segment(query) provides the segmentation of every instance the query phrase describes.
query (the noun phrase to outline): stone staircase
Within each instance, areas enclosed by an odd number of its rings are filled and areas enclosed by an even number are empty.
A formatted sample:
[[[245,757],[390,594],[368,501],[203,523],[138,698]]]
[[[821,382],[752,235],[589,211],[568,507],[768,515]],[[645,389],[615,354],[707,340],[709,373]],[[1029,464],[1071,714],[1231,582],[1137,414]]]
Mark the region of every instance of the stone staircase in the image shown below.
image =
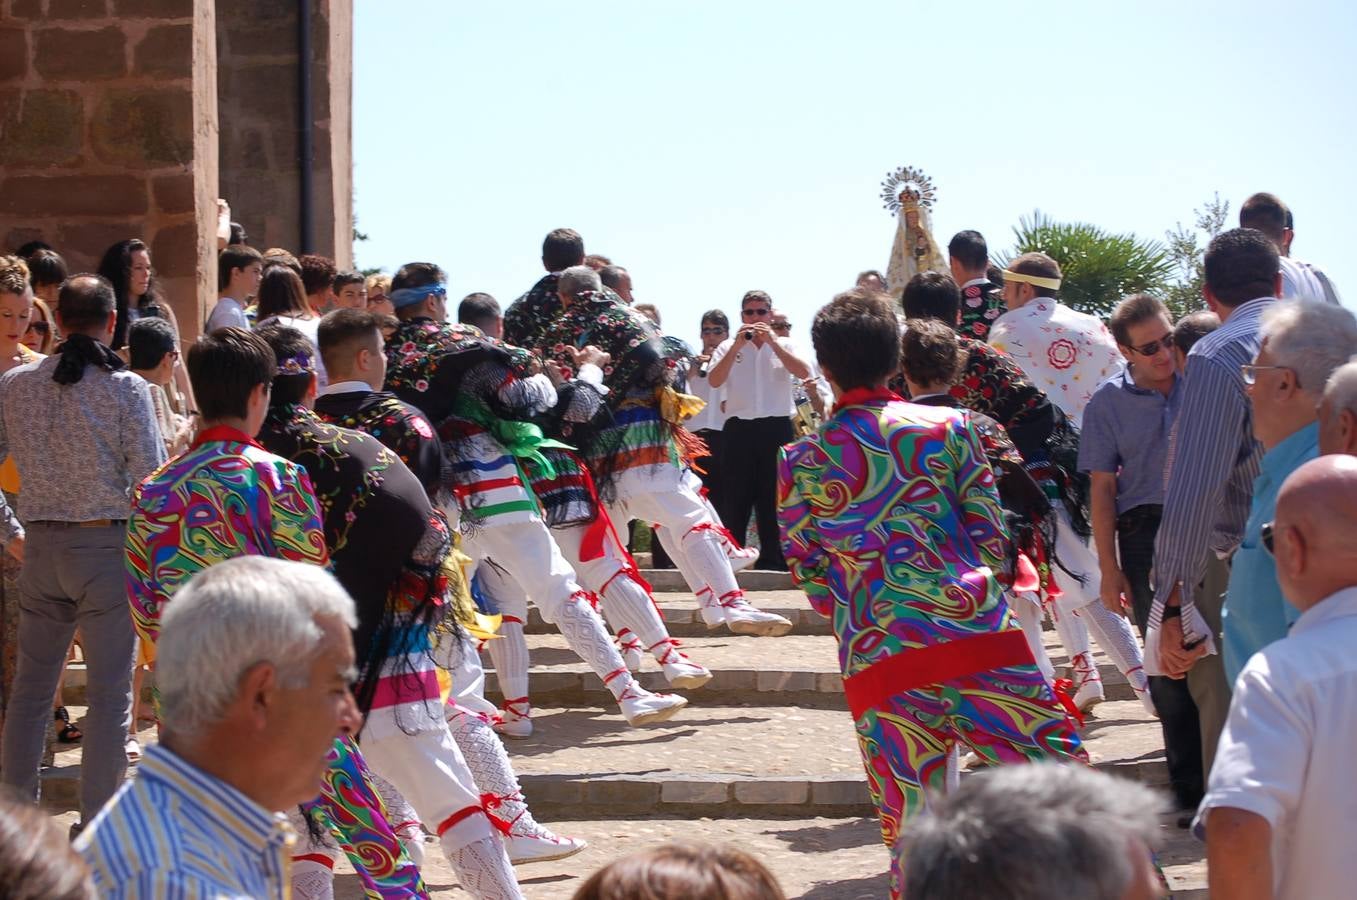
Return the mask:
[[[663,615],[689,656],[712,670],[715,678],[701,689],[685,693],[691,705],[670,722],[643,729],[629,729],[600,681],[534,613],[528,623],[535,733],[507,745],[535,815],[561,833],[585,837],[592,846],[571,860],[526,865],[517,870],[529,900],[567,900],[587,874],[614,858],[658,842],[680,839],[733,843],[759,856],[779,877],[789,897],[850,900],[885,897],[887,855],[879,835],[837,669],[835,645],[827,620],[812,611],[784,573],[746,572],[739,576],[753,605],[788,616],[795,624],[791,634],[781,638],[756,638],[708,630],[697,615],[697,604],[673,571],[646,570]],[[1108,699],[1091,713],[1083,730],[1091,757],[1097,768],[1159,787],[1167,782],[1159,725],[1143,711],[1121,674],[1099,657]],[[1177,898],[1206,898],[1204,847],[1175,825],[1166,817],[1161,861]],[[79,750],[63,752],[44,776],[44,803],[60,813],[74,808]],[[432,844],[427,855],[426,879],[435,898],[465,897]],[[363,895],[354,875],[337,875],[336,897],[357,899]],[[67,697],[75,706],[83,697],[83,671],[77,666],[68,674]],[[648,658],[640,679],[648,689],[666,689],[659,667]],[[1052,632],[1046,642],[1057,667],[1067,662]],[[487,691],[498,700],[492,663],[486,655]]]

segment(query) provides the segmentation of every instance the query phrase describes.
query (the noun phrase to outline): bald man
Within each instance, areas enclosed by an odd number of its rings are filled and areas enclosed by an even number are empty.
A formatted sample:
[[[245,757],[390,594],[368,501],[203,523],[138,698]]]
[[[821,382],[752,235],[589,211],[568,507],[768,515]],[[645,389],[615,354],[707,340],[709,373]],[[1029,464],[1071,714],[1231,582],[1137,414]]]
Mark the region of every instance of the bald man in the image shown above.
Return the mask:
[[[1262,538],[1276,556],[1277,575],[1286,597],[1302,614],[1286,636],[1253,656],[1241,672],[1196,826],[1205,831],[1211,895],[1236,900],[1319,900],[1351,896],[1357,877],[1357,854],[1352,853],[1352,824],[1357,818],[1357,780],[1352,779],[1352,747],[1357,744],[1357,613],[1357,458],[1337,453],[1307,462],[1286,479],[1279,494],[1274,521]]]
[[[1318,409],[1319,423],[1319,449],[1321,454],[1340,453],[1357,456],[1357,363],[1348,363],[1335,370],[1326,383]]]

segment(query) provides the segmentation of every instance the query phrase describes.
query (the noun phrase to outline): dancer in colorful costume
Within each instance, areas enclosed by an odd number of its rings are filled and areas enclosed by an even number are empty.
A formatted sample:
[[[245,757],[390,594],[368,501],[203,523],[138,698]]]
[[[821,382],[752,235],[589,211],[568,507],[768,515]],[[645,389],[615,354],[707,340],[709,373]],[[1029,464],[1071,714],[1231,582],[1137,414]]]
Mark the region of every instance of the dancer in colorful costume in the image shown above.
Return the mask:
[[[734,632],[778,636],[790,630],[791,623],[783,617],[755,609],[747,601],[737,583],[721,534],[723,528],[697,490],[700,484],[688,468],[692,458],[701,453],[702,446],[680,423],[699,401],[676,393],[670,385],[674,368],[650,319],[603,295],[597,273],[585,266],[574,266],[563,271],[557,288],[564,312],[541,338],[540,352],[570,375],[582,349],[594,345],[610,356],[604,375],[608,404],[592,421],[574,423],[562,436],[581,447],[612,522],[624,527],[635,517],[669,531],[671,556],[698,598],[705,623],[714,628],[724,623]]]
[[[308,477],[299,467],[264,450],[253,438],[267,413],[269,389],[276,370],[274,354],[264,341],[240,329],[223,329],[199,339],[187,353],[187,365],[204,422],[190,449],[162,466],[137,488],[127,528],[127,583],[134,621],[152,657],[160,615],[176,590],[198,571],[223,560],[254,554],[326,566],[328,555],[318,506]],[[320,800],[308,807],[328,825],[362,879],[369,898],[428,897],[416,868],[400,844],[356,746],[348,739],[336,739]]]
[[[975,433],[959,413],[907,404],[884,386],[898,367],[900,345],[896,318],[888,298],[859,289],[839,296],[817,314],[811,333],[819,364],[839,398],[833,413],[818,433],[788,445],[779,464],[779,511],[785,551],[793,576],[816,610],[831,618],[838,642],[846,697],[855,721],[871,794],[880,815],[884,842],[894,851],[902,819],[921,812],[943,784],[951,746],[962,741],[990,764],[1052,758],[1086,761],[1078,736],[1042,676],[993,573],[1004,565],[1007,539],[992,475]],[[899,858],[892,867],[891,897],[901,896]]]
[[[393,277],[391,298],[402,324],[387,342],[387,386],[399,398],[418,407],[438,429],[448,462],[448,490],[455,498],[466,553],[474,559],[496,561],[537,605],[545,621],[556,624],[570,647],[600,676],[619,704],[626,720],[635,727],[667,720],[688,702],[682,697],[645,691],[633,678],[543,520],[542,508],[530,487],[523,460],[530,459],[550,474],[557,470],[541,449],[551,447],[529,419],[555,406],[559,397],[550,377],[528,372],[531,358],[526,352],[494,342],[473,327],[446,325],[446,291],[443,272],[431,263],[410,263]]]
[[[563,858],[585,849],[585,841],[559,836],[537,823],[531,814],[502,743],[491,727],[497,709],[483,697],[484,678],[475,636],[498,643],[499,639],[482,629],[482,620],[462,592],[451,592],[452,614],[438,631],[435,652],[451,677],[443,713],[480,793],[486,811],[505,835],[510,861],[515,863]],[[437,495],[443,490],[441,442],[424,416],[392,395],[375,389],[384,383],[386,365],[380,318],[364,310],[342,309],[328,314],[319,325],[318,340],[325,367],[331,378],[325,394],[316,397],[312,408],[324,420],[369,434],[417,468],[430,502],[437,504]]]

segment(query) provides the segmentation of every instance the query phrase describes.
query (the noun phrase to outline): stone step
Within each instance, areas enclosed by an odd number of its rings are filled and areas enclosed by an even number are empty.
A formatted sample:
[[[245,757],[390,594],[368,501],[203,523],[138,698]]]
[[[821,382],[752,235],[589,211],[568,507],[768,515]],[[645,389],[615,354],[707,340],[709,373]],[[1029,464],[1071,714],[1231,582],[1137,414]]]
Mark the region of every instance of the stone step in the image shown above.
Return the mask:
[[[745,598],[757,608],[783,616],[793,623],[792,634],[832,635],[830,620],[811,609],[802,592],[795,590],[750,590]],[[681,638],[704,636],[715,632],[702,621],[698,603],[694,595],[683,587],[675,590],[656,591],[654,598],[668,629],[673,636]],[[535,606],[530,608],[526,631],[530,633],[555,632],[555,627],[544,622]],[[721,627],[715,633],[730,633]]]
[[[778,638],[725,635],[679,639],[688,656],[713,672],[713,679],[701,688],[685,692],[694,703],[707,704],[713,697],[719,702],[748,702],[846,709],[834,637],[829,636],[791,634]],[[535,703],[610,703],[610,696],[599,677],[575,654],[558,633],[529,634],[530,664],[530,694]],[[1108,701],[1134,700],[1135,696],[1125,678],[1100,653],[1095,655]],[[660,691],[670,690],[656,662],[647,655],[638,678],[644,688]],[[1053,631],[1044,634],[1049,655],[1058,669],[1068,662]],[[481,656],[487,673],[486,692],[497,701],[501,695],[490,654]]]
[[[844,710],[752,705],[690,705],[669,722],[644,728],[629,728],[616,708],[555,706],[534,710],[534,735],[505,742],[533,810],[555,819],[670,813],[698,816],[741,817],[764,815],[868,815],[872,812],[851,716]],[[1095,709],[1082,729],[1090,756],[1098,768],[1154,785],[1166,784],[1159,727],[1136,702],[1106,702]],[[58,752],[55,766],[43,771],[43,803],[54,810],[75,807],[81,750],[77,747]],[[155,739],[150,728],[141,734],[143,746]],[[75,708],[72,715],[78,723],[85,710]]]
[[[764,570],[747,569],[736,574],[738,585],[745,591],[788,591],[796,589],[789,573]],[[663,569],[641,568],[641,575],[651,586],[655,592],[690,592],[690,587],[677,569]]]

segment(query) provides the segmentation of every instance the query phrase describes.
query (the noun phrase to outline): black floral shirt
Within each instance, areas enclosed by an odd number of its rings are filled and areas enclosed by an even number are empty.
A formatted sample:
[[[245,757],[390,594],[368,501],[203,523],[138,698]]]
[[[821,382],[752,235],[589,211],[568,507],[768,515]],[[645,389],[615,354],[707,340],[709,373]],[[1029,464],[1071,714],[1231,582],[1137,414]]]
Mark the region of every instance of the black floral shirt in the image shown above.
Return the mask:
[[[504,339],[511,344],[526,347],[537,347],[546,331],[563,310],[557,292],[559,273],[549,273],[541,279],[528,291],[512,303],[504,315]]]
[[[440,440],[430,423],[416,408],[383,391],[356,391],[339,394],[325,394],[316,398],[313,411],[328,423],[368,433],[397,455],[422,483],[428,495],[434,497],[442,483],[443,452]]]
[[[1006,306],[996,285],[988,281],[967,286],[962,290],[961,321],[957,331],[963,336],[980,341],[987,341],[992,325],[1006,310]]]
[[[1045,458],[1044,447],[1056,424],[1056,411],[1045,394],[1028,379],[1014,361],[1001,352],[980,341],[961,336],[959,342],[967,357],[960,380],[949,391],[962,407],[987,415],[1002,425],[1025,459]]]

